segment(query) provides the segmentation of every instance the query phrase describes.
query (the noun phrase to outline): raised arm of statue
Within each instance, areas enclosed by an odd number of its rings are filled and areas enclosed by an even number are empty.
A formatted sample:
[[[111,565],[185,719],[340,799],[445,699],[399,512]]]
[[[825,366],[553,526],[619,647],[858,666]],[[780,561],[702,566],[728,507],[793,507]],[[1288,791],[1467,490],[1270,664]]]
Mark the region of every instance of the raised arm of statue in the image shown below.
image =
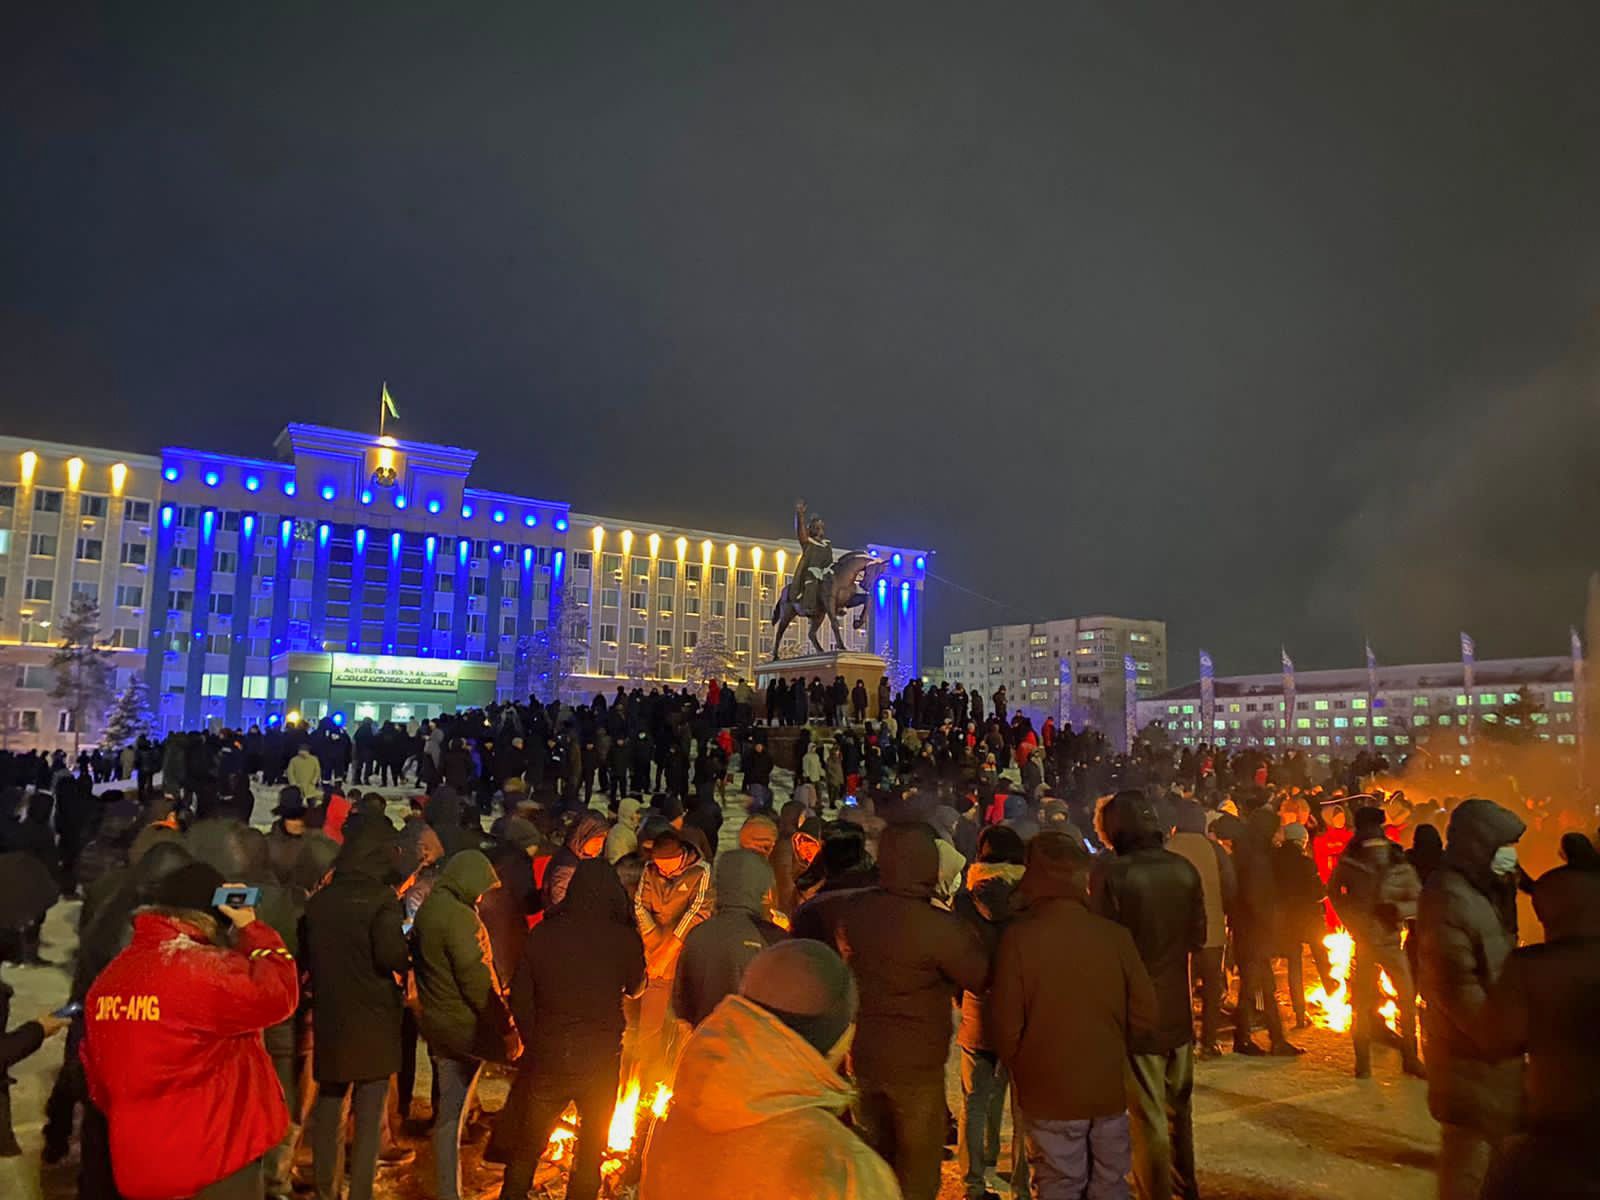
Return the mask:
[[[807,507],[805,501],[801,500],[796,502],[795,511],[795,525],[796,537],[802,549],[810,544],[810,539],[806,526]]]

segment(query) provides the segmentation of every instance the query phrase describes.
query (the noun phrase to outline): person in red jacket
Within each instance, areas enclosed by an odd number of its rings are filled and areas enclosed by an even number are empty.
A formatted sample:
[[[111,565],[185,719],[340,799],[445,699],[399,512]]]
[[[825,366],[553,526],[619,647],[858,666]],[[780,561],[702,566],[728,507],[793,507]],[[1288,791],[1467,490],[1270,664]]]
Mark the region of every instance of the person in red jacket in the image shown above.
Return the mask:
[[[1312,839],[1312,855],[1320,881],[1326,886],[1340,857],[1352,839],[1353,831],[1348,827],[1349,816],[1344,800],[1323,803],[1321,813],[1326,828]],[[1323,906],[1326,926],[1331,932],[1339,927],[1340,921],[1330,901],[1323,899]]]
[[[91,1098],[108,1120],[114,1181],[125,1200],[260,1200],[265,1189],[261,1157],[281,1141],[289,1121],[279,1084],[261,1032],[293,1016],[299,996],[296,966],[279,936],[248,908],[211,908],[214,891],[225,882],[214,868],[195,862],[170,875],[157,889],[153,905],[135,913],[132,941],[98,977],[85,999],[85,1030],[81,1053]],[[222,945],[223,921],[234,929],[233,946]]]

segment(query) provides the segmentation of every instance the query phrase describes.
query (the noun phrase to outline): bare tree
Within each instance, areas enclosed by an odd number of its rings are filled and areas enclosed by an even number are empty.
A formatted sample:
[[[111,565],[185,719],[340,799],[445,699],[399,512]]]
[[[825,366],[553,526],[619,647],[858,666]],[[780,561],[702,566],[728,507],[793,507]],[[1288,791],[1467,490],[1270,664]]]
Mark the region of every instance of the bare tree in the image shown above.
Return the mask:
[[[74,597],[69,611],[59,622],[60,646],[49,661],[57,676],[50,697],[63,703],[72,716],[74,758],[78,755],[83,730],[90,721],[98,718],[112,698],[114,685],[113,654],[100,636],[98,604],[80,595]]]

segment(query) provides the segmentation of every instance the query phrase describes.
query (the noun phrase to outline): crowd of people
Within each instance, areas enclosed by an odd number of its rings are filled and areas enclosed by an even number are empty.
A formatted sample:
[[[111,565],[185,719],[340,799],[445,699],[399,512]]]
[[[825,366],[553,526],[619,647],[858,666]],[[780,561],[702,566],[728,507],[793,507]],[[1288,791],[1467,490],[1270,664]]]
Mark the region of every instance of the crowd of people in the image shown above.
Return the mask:
[[[1579,828],[1561,838],[1566,865],[1533,877],[1517,863],[1524,818],[1482,797],[1425,802],[1362,786],[1390,765],[1373,759],[1318,768],[1297,755],[1110,748],[1102,734],[1032,721],[956,688],[876,689],[838,679],[759,696],[746,685],[627,691],[583,705],[503,704],[418,722],[193,732],[78,761],[0,754],[0,849],[34,854],[81,907],[71,994],[81,1013],[21,1024],[0,1045],[8,1064],[65,1027],[68,1053],[46,1108],[45,1160],[76,1154],[83,1198],[372,1197],[381,1169],[413,1160],[404,1133],[427,1126],[437,1200],[463,1196],[461,1146],[482,1128],[508,1200],[530,1197],[553,1134],[573,1131],[565,1195],[585,1200],[625,1174],[644,1197],[935,1197],[952,1143],[968,1198],[993,1198],[1007,1104],[1013,1194],[1068,1198],[1199,1196],[1192,1109],[1196,1062],[1225,1052],[1287,1062],[1300,1054],[1282,1010],[1274,962],[1285,961],[1294,1027],[1309,1024],[1304,960],[1335,990],[1323,937],[1338,926],[1350,931],[1353,1073],[1371,1075],[1374,1047],[1392,1044],[1441,1125],[1440,1196],[1556,1195],[1589,1173],[1577,1132],[1596,1117],[1600,1077],[1571,1066],[1591,1058],[1588,986],[1600,972],[1600,853]],[[622,1080],[672,1101],[626,1162],[609,1145]],[[505,1106],[485,1115],[475,1093],[486,1068],[511,1079]],[[1529,892],[1546,940],[1519,949],[1518,891]],[[13,959],[41,962],[37,924],[8,932]],[[1395,1032],[1378,1015],[1385,975],[1398,993]],[[950,1063],[958,1064],[960,1102],[946,1103]],[[419,1095],[419,1055],[425,1048],[431,1082]]]

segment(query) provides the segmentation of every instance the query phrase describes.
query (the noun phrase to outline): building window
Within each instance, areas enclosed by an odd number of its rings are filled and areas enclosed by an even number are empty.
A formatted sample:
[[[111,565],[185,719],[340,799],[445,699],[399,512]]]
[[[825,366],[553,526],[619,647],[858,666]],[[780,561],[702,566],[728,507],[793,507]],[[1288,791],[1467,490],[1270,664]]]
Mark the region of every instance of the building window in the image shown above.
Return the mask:
[[[109,508],[108,497],[100,495],[83,495],[80,502],[80,516],[84,518],[103,518],[107,516]]]
[[[123,517],[125,521],[135,523],[148,523],[150,518],[150,501],[128,499],[124,501]]]
[[[711,601],[711,606],[710,615],[714,617],[723,617],[726,613],[726,601],[720,597],[714,597]]]
[[[615,578],[621,575],[621,556],[617,554],[605,554],[602,558],[602,574],[608,578]]]
[[[53,580],[41,578],[30,577],[25,580],[24,599],[29,601],[48,602],[53,601]]]
[[[214,558],[213,571],[221,573],[233,573],[237,571],[238,565],[238,554],[231,551],[217,551]]]
[[[59,710],[57,717],[57,733],[69,733],[74,732],[74,713],[70,710]]]
[[[233,611],[233,594],[211,592],[208,597],[208,610],[212,615],[231,616]]]
[[[515,636],[517,631],[516,624],[516,618],[513,616],[506,616],[502,618],[502,636],[508,637]]]
[[[751,606],[749,601],[736,601],[736,607],[735,616],[737,620],[747,620],[750,616]]]
[[[630,626],[628,639],[630,644],[635,645],[644,645],[646,640],[645,635],[645,630],[643,626]]]
[[[753,572],[749,569],[737,569],[735,582],[737,588],[744,589],[751,587],[753,578]]]
[[[15,508],[15,497],[16,489],[14,485],[0,485],[0,508]]]
[[[34,510],[38,512],[53,513],[60,513],[62,509],[62,493],[59,491],[43,489],[37,489],[34,494]]]
[[[605,588],[601,590],[601,601],[602,606],[615,607],[619,605],[620,601],[620,590],[615,588]]]
[[[126,565],[142,566],[147,564],[148,546],[144,543],[124,543],[121,548],[121,564]]]
[[[435,612],[433,620],[433,629],[437,632],[448,632],[451,627],[452,612],[444,611],[446,612]]]
[[[599,640],[603,642],[614,643],[617,641],[617,624],[601,624],[599,628]]]
[[[685,596],[684,615],[692,617],[700,615],[700,598],[695,595],[689,595]]]
[[[726,587],[728,579],[728,568],[725,566],[712,566],[712,585],[716,587]]]
[[[685,566],[685,578],[688,583],[697,583],[701,581],[703,572],[703,564],[697,563],[687,563]]]
[[[58,540],[56,535],[50,534],[35,533],[30,536],[30,555],[37,557],[54,557],[57,551]]]
[[[592,553],[588,551],[574,551],[572,556],[573,560],[573,566],[575,570],[590,570],[592,563]]]
[[[690,630],[683,633],[683,644],[686,649],[692,649],[697,645],[698,635],[697,631]]]
[[[79,561],[101,562],[103,558],[103,540],[96,538],[81,537],[77,539],[76,556]]]
[[[81,600],[97,606],[99,601],[98,584],[91,581],[80,581],[74,580],[71,585],[71,598],[74,603]]]
[[[670,560],[662,560],[658,563],[657,572],[658,578],[662,580],[675,580],[677,563]]]
[[[671,647],[673,643],[673,637],[671,629],[658,629],[656,632],[656,643],[658,647]]]
[[[648,605],[648,597],[646,592],[642,591],[630,591],[630,607],[636,611],[643,611],[647,609]]]
[[[670,617],[673,612],[673,597],[671,592],[660,594],[657,601],[660,615]]]
[[[1556,690],[1552,695],[1553,702],[1559,704],[1572,704],[1574,701],[1574,692],[1569,690]]]

